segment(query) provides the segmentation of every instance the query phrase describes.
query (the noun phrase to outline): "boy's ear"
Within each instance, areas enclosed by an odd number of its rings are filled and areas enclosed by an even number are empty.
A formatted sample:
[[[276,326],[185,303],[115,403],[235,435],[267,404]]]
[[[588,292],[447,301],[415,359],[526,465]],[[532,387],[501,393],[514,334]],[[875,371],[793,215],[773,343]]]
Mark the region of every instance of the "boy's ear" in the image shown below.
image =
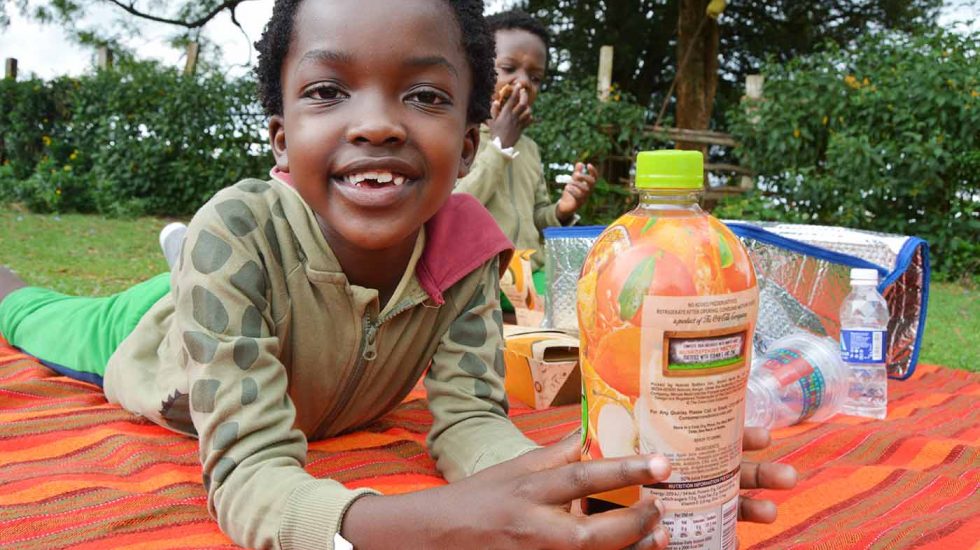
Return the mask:
[[[469,172],[475,158],[479,145],[480,139],[479,124],[468,124],[464,136],[464,140],[458,174],[457,178],[465,177]]]
[[[268,127],[270,143],[277,167],[282,172],[289,172],[285,130],[283,117],[280,115],[274,115],[270,118]]]

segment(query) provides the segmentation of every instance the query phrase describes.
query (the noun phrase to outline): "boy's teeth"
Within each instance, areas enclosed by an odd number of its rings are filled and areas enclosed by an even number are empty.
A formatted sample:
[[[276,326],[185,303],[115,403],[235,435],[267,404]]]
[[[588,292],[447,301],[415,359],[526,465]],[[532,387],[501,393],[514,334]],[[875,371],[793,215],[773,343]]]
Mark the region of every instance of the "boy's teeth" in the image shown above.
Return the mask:
[[[406,177],[402,175],[389,172],[370,172],[356,173],[348,174],[345,179],[350,183],[359,186],[362,181],[369,180],[377,181],[379,183],[393,183],[396,185],[401,185],[405,182]]]

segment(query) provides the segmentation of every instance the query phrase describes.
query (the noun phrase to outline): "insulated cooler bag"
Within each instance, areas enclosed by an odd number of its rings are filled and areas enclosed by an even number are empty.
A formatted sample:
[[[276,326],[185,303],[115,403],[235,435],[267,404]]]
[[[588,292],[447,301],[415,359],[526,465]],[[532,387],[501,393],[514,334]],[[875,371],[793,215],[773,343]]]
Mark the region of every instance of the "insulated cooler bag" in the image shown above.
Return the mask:
[[[915,369],[925,328],[930,276],[928,244],[920,238],[825,226],[754,222],[728,222],[727,225],[739,236],[747,248],[757,273],[760,292],[759,318],[755,336],[755,348],[761,352],[774,340],[800,329],[839,340],[839,307],[850,290],[849,273],[852,267],[876,269],[880,275],[878,289],[888,302],[890,314],[887,361],[889,376],[898,379],[908,378]]]

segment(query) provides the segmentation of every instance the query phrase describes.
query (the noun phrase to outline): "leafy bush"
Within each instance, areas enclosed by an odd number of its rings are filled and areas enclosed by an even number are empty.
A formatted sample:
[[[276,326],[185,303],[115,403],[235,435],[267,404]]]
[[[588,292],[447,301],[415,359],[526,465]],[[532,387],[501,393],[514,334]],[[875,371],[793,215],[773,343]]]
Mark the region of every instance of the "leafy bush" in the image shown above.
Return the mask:
[[[96,211],[101,213],[178,215],[191,213],[219,189],[247,176],[262,176],[271,164],[263,134],[264,122],[251,79],[228,79],[216,72],[189,77],[155,63],[123,60],[112,70],[105,70],[77,79],[63,78],[49,81],[0,82],[0,136],[3,140],[0,156],[9,169],[0,175],[0,199],[23,201],[32,209],[43,211]]]
[[[644,108],[637,103],[633,97],[614,88],[608,102],[600,102],[597,97],[595,80],[582,82],[565,80],[550,87],[539,96],[534,106],[535,123],[528,129],[528,133],[539,145],[547,181],[555,181],[556,175],[569,173],[568,166],[578,162],[590,162],[598,165],[600,159],[631,157],[643,140],[642,132],[646,121]],[[582,217],[582,224],[607,224],[627,210],[634,201],[629,187],[617,181],[599,180],[587,204],[578,212]]]
[[[948,277],[972,274],[980,269],[980,102],[980,54],[977,34],[963,35],[931,29],[920,36],[895,33],[868,34],[846,50],[830,44],[821,53],[794,59],[784,65],[769,63],[765,68],[766,79],[765,100],[744,105],[728,114],[742,161],[758,173],[762,193],[726,202],[716,212],[723,216],[754,215],[775,219],[843,226],[922,236],[930,242],[936,270]]]

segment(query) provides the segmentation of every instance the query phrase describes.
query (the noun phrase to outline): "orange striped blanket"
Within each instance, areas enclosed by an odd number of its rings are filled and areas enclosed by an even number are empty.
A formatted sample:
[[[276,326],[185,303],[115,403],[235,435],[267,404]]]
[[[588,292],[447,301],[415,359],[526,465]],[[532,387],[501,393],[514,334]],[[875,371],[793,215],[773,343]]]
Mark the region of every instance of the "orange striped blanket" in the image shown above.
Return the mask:
[[[0,546],[6,548],[211,548],[234,547],[207,514],[195,441],[167,431],[105,402],[98,388],[61,377],[13,349],[0,345]],[[772,526],[739,525],[742,548],[975,548],[980,536],[980,406],[980,375],[922,365],[911,381],[892,384],[889,420],[880,423],[838,416],[833,422],[802,425],[777,432],[774,444],[762,455],[795,465],[803,475],[798,489],[766,495],[780,503],[780,519]],[[431,422],[422,394],[413,394],[397,409],[367,430],[310,445],[308,469],[315,476],[335,478],[351,487],[370,486],[387,493],[413,491],[444,483],[424,449],[424,436]],[[578,426],[578,406],[538,411],[515,407],[512,419],[531,438],[543,444],[552,443]]]

